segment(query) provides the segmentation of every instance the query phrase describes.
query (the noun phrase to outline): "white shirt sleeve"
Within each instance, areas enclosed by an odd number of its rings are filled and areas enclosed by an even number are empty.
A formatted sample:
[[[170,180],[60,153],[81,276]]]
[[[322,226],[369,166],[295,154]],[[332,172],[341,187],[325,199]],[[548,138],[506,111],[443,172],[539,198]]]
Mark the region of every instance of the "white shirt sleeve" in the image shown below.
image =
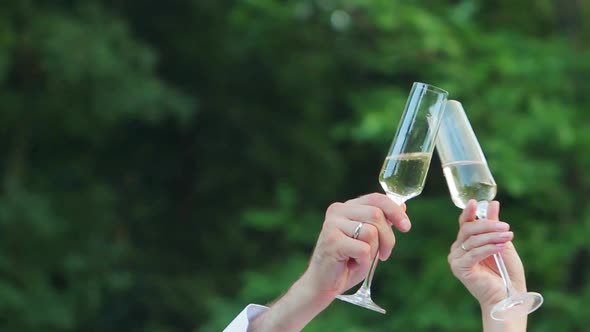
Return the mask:
[[[244,308],[240,314],[236,317],[234,319],[222,332],[248,332],[249,323],[257,317],[268,309],[267,307],[259,305],[254,304],[250,304],[245,308]]]

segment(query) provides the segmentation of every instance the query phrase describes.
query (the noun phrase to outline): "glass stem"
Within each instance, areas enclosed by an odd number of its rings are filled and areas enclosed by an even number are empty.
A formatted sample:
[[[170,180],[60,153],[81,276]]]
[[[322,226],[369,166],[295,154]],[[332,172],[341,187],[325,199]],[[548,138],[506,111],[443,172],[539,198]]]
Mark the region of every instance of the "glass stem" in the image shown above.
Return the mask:
[[[367,276],[364,280],[362,285],[356,293],[364,293],[361,295],[366,295],[370,296],[370,289],[372,282],[373,277],[378,263],[379,252],[378,250],[372,262]],[[406,199],[403,197],[388,193],[388,197],[394,201],[397,204],[401,206],[404,203]]]
[[[501,255],[498,253],[493,255],[498,269],[505,286],[506,290],[507,297],[510,297],[514,293],[515,293],[508,273],[505,265]],[[477,219],[487,219],[487,211],[489,203],[488,201],[479,201],[477,205],[476,215]]]
[[[379,257],[378,251],[371,264],[368,275],[367,276],[364,280],[362,286],[359,290],[359,292],[365,293],[362,295],[368,295],[369,297],[371,292],[370,289],[371,285],[374,274],[378,261],[378,255]]]

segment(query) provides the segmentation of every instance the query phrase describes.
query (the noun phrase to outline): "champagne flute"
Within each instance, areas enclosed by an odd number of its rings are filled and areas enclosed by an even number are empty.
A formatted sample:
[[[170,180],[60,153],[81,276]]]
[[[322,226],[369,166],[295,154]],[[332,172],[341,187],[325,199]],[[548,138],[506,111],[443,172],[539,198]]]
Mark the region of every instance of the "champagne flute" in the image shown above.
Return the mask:
[[[490,171],[486,160],[473,130],[461,104],[454,100],[448,100],[436,141],[436,148],[441,161],[443,171],[453,203],[459,208],[464,209],[470,199],[475,199],[477,203],[476,215],[478,219],[486,218],[489,201],[493,200],[497,191],[497,187]],[[515,290],[513,286],[501,255],[499,253],[493,255],[499,272],[506,289],[506,298],[494,306],[491,311],[491,317],[496,320],[506,320],[527,315],[541,306],[543,302],[542,295],[534,292],[520,293]]]
[[[379,177],[379,181],[387,196],[400,206],[407,200],[418,195],[422,192],[429,167],[435,144],[435,139],[445,106],[448,93],[442,89],[425,83],[415,82],[412,87],[394,138],[384,162]],[[375,255],[367,276],[362,285],[354,295],[337,295],[338,299],[364,307],[384,314],[387,311],[372,301],[370,287],[379,256]]]

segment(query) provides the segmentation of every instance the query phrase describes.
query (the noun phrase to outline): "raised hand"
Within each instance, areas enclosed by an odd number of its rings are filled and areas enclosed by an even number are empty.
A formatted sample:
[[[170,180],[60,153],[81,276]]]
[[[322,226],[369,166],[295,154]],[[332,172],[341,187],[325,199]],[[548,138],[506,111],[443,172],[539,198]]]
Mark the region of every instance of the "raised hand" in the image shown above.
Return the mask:
[[[264,332],[277,331],[290,332],[299,331],[312,319],[329,305],[336,297],[364,279],[376,254],[385,261],[390,255],[395,243],[395,237],[391,227],[393,226],[403,232],[409,231],[411,224],[405,212],[405,205],[399,206],[383,194],[374,193],[341,203],[334,203],[327,209],[323,226],[307,269],[283,297],[279,298],[267,311],[253,321],[249,331]]]
[[[448,259],[453,273],[479,302],[481,307],[484,331],[526,331],[527,317],[523,316],[510,321],[502,322],[491,320],[490,311],[495,304],[507,297],[507,290],[492,254],[501,253],[514,288],[517,292],[526,292],[526,282],[523,265],[517,252],[511,241],[514,236],[508,224],[499,220],[499,202],[493,201],[489,203],[487,219],[476,220],[476,201],[471,199],[459,218],[459,230],[456,241],[452,244]]]
[[[508,224],[499,220],[499,202],[495,201],[491,202],[488,209],[488,219],[475,220],[476,200],[471,200],[459,218],[459,230],[456,241],[452,245],[448,258],[453,273],[482,305],[493,305],[506,297],[506,289],[492,255],[501,252],[514,287],[517,291],[526,292],[526,287],[523,265],[511,241],[514,236]]]
[[[364,279],[368,272],[372,260],[378,252],[380,260],[385,260],[389,257],[395,244],[395,237],[391,227],[393,226],[403,232],[409,231],[411,224],[405,212],[405,204],[400,207],[385,195],[374,193],[341,203],[334,203],[327,210],[324,223],[308,268],[302,279],[318,293],[323,294],[328,297],[332,297],[344,292]]]

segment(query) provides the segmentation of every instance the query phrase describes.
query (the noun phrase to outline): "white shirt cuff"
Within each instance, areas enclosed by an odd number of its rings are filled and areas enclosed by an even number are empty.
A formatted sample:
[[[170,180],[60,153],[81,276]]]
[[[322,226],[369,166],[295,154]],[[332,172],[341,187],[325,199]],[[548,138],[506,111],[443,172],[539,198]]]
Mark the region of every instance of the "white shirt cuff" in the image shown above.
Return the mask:
[[[245,308],[244,308],[240,314],[222,331],[225,332],[247,332],[250,322],[268,309],[267,307],[260,305],[254,304],[250,304]]]

